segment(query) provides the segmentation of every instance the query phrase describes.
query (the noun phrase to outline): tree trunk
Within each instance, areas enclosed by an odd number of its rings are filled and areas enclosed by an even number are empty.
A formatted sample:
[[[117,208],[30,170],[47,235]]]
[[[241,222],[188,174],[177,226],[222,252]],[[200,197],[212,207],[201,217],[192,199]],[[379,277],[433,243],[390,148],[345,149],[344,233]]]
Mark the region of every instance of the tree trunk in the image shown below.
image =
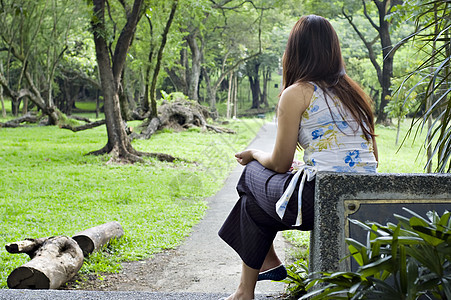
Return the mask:
[[[134,35],[137,23],[140,17],[143,0],[135,0],[132,8],[127,15],[127,21],[117,41],[113,56],[110,61],[109,50],[104,34],[105,30],[105,0],[93,0],[93,7],[94,13],[98,18],[98,22],[92,23],[94,40],[102,90],[104,99],[104,109],[108,140],[107,144],[101,149],[90,153],[95,155],[107,153],[113,153],[113,159],[124,160],[128,162],[137,162],[143,160],[138,156],[138,152],[132,147],[127,135],[121,113],[119,94],[119,84],[121,81],[121,76],[125,63],[127,53]]]
[[[82,131],[85,130],[93,128],[106,124],[105,120],[97,120],[99,121],[91,122],[90,122],[84,125],[76,126],[75,127],[71,125],[65,124],[61,125],[61,128],[64,129],[68,129],[74,132]]]
[[[259,108],[260,106],[260,91],[259,82],[258,78],[255,78],[251,76],[248,76],[251,90],[252,98],[252,104],[251,108]]]
[[[237,73],[234,78],[234,82],[233,87],[234,85],[233,100],[233,118],[236,118],[237,116],[237,102],[238,84],[238,79],[237,81],[238,75]]]
[[[247,73],[250,85],[250,89],[252,94],[252,104],[251,108],[259,108],[260,106],[260,93],[261,95],[259,76],[259,70],[260,64],[258,61],[254,60],[253,59],[252,64],[249,68],[248,66],[248,71]]]
[[[132,138],[137,138],[148,139],[160,128],[161,122],[159,118],[157,117],[155,117],[151,119],[150,120],[143,131],[142,130],[141,135],[136,134],[132,133]]]
[[[129,105],[129,101],[127,93],[127,80],[125,72],[125,66],[123,67],[121,78],[121,82],[119,86],[120,88],[118,89],[120,106],[122,119],[125,121],[127,121],[131,120],[131,111]]]
[[[98,89],[96,92],[96,118],[99,118],[100,112],[100,94]]]
[[[84,256],[87,256],[93,252],[98,250],[102,247],[108,243],[113,239],[118,239],[124,235],[124,231],[121,225],[118,222],[115,221],[107,223],[94,227],[90,228],[76,234],[72,237],[78,244],[82,250]]]
[[[16,117],[18,116],[19,112],[20,103],[20,99],[12,98],[11,101],[11,107],[12,115]]]
[[[28,106],[29,100],[28,102],[28,97],[24,97],[22,109],[22,113],[23,115],[28,113]]]
[[[267,88],[269,80],[270,80],[271,71],[269,67],[265,67],[263,73],[263,91],[261,97],[261,102],[266,108],[269,107],[268,98],[268,91],[267,93],[268,88]]]
[[[380,13],[381,22],[380,23],[380,34],[383,57],[382,76],[382,80],[381,84],[382,88],[381,100],[379,109],[377,117],[377,123],[389,125],[391,123],[384,109],[388,103],[391,97],[391,79],[393,76],[393,54],[389,52],[392,50],[392,45],[390,37],[389,28],[389,23],[385,19],[385,7],[384,10],[384,14]]]
[[[210,106],[210,110],[215,116],[216,112],[216,89],[211,83],[210,77],[206,69],[207,68],[202,68],[203,73],[206,84],[207,91],[207,95]]]
[[[46,238],[24,241],[6,245],[7,251],[11,253],[26,253],[30,256],[31,260],[13,271],[7,278],[7,283],[9,288],[20,289],[56,289],[75,276],[80,269],[83,263],[83,255],[82,251],[78,245],[72,238],[62,236]]]
[[[144,82],[145,80],[144,91],[144,96],[141,102],[140,109],[141,107],[141,114],[143,115],[150,111],[150,81],[149,83],[150,78],[150,74],[151,68],[150,62],[149,60],[149,64],[146,68],[145,73],[145,77]]]
[[[197,31],[193,34],[189,34],[186,38],[188,44],[190,48],[192,61],[191,62],[192,65],[188,83],[188,98],[192,100],[198,101],[198,92],[199,82],[201,71],[202,51],[199,47],[196,39],[197,35]]]
[[[38,121],[38,119],[36,115],[32,115],[31,113],[28,113],[18,118],[11,120],[8,121],[4,123],[0,123],[1,125],[0,127],[5,127],[13,128],[20,127],[21,125],[21,123],[37,123]]]
[[[226,118],[229,119],[231,116],[231,107],[233,102],[232,101],[232,94],[233,96],[232,87],[233,77],[233,73],[231,73],[229,77],[228,91],[227,106]]]
[[[0,100],[2,108],[2,117],[5,118],[6,118],[6,112],[4,100],[3,95],[3,88],[0,84]]]
[[[154,48],[152,41],[153,35],[153,27],[152,22],[150,17],[147,14],[145,15],[149,25],[150,35],[149,51],[147,64],[145,72],[144,85],[144,95],[143,99],[141,103],[141,114],[143,115],[149,112],[150,110],[150,77],[152,62],[153,58]]]

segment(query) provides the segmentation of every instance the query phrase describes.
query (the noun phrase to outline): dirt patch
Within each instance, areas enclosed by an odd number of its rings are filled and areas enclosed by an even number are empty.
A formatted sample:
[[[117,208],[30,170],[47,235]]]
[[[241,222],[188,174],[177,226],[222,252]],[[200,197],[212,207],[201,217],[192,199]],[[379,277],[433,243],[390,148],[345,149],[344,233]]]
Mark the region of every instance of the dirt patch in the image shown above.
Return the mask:
[[[159,291],[160,289],[156,284],[163,274],[165,269],[170,261],[177,255],[175,250],[167,250],[163,252],[155,254],[152,258],[140,261],[126,262],[122,263],[122,270],[118,273],[85,274],[80,274],[76,276],[61,289],[84,290],[107,291]]]

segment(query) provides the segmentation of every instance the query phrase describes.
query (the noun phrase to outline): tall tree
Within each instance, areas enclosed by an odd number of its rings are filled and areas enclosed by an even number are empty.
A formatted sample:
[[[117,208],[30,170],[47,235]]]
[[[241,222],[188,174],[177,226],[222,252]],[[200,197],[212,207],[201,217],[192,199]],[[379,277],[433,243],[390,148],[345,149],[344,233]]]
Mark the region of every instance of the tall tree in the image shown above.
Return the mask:
[[[389,15],[394,7],[403,2],[400,0],[372,0],[376,8],[377,16],[378,21],[374,21],[368,10],[366,2],[368,0],[361,0],[363,7],[363,11],[364,15],[373,28],[376,30],[378,38],[380,42],[383,60],[382,65],[379,64],[377,51],[374,46],[376,40],[369,40],[356,25],[353,21],[352,15],[346,12],[344,8],[342,9],[343,14],[364,44],[366,46],[370,60],[376,70],[378,79],[382,90],[380,104],[377,114],[377,123],[384,124],[391,123],[384,108],[388,103],[391,97],[391,80],[393,76],[393,58],[395,53],[398,48],[393,48],[393,47],[390,35],[390,21],[387,16]]]
[[[90,153],[97,154],[111,153],[115,159],[116,158],[132,162],[143,161],[140,157],[140,153],[133,148],[125,130],[124,122],[122,118],[119,97],[119,91],[121,79],[128,51],[134,37],[137,24],[143,13],[143,4],[144,0],[135,0],[132,7],[128,6],[125,1],[119,1],[123,8],[125,14],[126,22],[122,29],[111,54],[108,44],[108,35],[107,22],[105,16],[106,4],[107,0],[92,0],[93,6],[92,26],[98,66],[102,90],[105,103],[104,108],[108,139],[107,144],[101,149]]]
[[[260,98],[261,94],[260,81],[260,69],[261,61],[257,58],[255,58],[247,62],[246,67],[247,74],[246,74],[248,78],[250,86],[252,98],[252,104],[251,108],[258,109],[260,106]]]
[[[150,88],[151,111],[150,118],[157,117],[156,91],[157,80],[161,68],[163,53],[167,40],[168,33],[173,21],[174,17],[178,4],[178,0],[174,0],[171,9],[166,25],[162,34],[162,39],[157,53],[156,62]]]
[[[171,42],[174,31],[170,32],[172,26],[176,19],[175,15],[180,6],[179,0],[174,0],[171,5],[167,14],[167,2],[155,4],[152,9],[148,9],[145,15],[146,19],[145,26],[140,26],[141,31],[139,33],[141,46],[136,48],[140,48],[141,52],[146,52],[146,57],[144,65],[144,95],[140,104],[141,114],[145,115],[150,114],[150,118],[157,117],[157,109],[156,92],[159,76],[161,70],[169,59],[162,55],[168,50],[165,48],[178,48]],[[141,40],[145,42],[144,44]]]

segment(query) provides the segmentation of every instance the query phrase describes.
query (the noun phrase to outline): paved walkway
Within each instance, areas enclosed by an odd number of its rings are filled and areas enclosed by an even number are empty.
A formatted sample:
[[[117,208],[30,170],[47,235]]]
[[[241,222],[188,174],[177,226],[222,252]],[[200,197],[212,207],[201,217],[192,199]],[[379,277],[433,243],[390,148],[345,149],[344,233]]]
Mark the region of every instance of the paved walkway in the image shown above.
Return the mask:
[[[217,233],[219,229],[237,200],[236,184],[244,167],[238,164],[226,181],[222,189],[214,196],[209,199],[208,203],[209,209],[201,222],[193,228],[193,232],[177,250],[177,254],[169,263],[166,271],[157,283],[157,290],[163,290],[173,292],[183,291],[188,292],[233,293],[238,283],[241,270],[241,261],[238,255],[224,242],[220,239]],[[262,127],[254,140],[249,147],[272,152],[276,131],[276,127],[274,123],[268,123]],[[280,294],[285,286],[281,283],[265,281],[257,283],[256,294]],[[284,261],[284,240],[279,237],[276,244],[276,250]],[[191,278],[188,285],[181,278]],[[177,274],[171,271],[178,268]]]
[[[238,198],[235,188],[243,167],[237,164],[220,191],[208,200],[209,209],[202,221],[193,228],[193,232],[180,247],[175,250],[175,254],[170,257],[164,268],[153,274],[140,273],[139,278],[126,278],[150,284],[137,291],[124,292],[120,285],[116,287],[119,292],[54,291],[0,290],[0,299],[194,299],[214,299],[231,294],[235,289],[239,281],[241,266],[241,261],[238,255],[218,237],[217,232]],[[268,152],[272,150],[275,139],[276,125],[272,122],[264,125],[248,148],[257,148]],[[265,281],[257,283],[256,292],[256,299],[267,299],[276,298],[284,291],[284,284]],[[285,243],[280,234],[276,237],[275,246],[277,252],[283,262],[285,258]],[[122,276],[127,276],[127,266],[124,266],[124,271]],[[151,290],[159,292],[149,292]]]

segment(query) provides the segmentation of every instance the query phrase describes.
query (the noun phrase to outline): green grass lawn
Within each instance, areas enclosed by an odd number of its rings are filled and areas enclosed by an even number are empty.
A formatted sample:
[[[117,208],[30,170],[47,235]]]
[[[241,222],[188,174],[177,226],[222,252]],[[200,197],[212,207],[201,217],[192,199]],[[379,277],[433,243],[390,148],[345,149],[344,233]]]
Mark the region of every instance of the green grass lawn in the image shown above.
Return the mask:
[[[88,152],[99,149],[106,143],[106,131],[104,126],[76,133],[54,127],[0,128],[0,287],[5,288],[7,277],[12,270],[29,260],[26,254],[10,254],[5,251],[4,244],[20,240],[58,235],[72,235],[82,230],[113,220],[118,221],[125,229],[125,236],[106,251],[92,256],[84,264],[82,272],[116,271],[120,266],[120,261],[146,258],[159,251],[177,246],[190,231],[192,226],[201,219],[207,207],[206,198],[219,190],[230,171],[236,164],[233,153],[246,147],[262,124],[262,120],[243,120],[233,122],[228,126],[237,131],[236,135],[222,135],[208,132],[202,133],[197,130],[176,133],[165,131],[155,135],[148,140],[133,141],[133,146],[140,151],[167,153],[194,163],[181,162],[169,163],[148,159],[146,164],[125,165],[107,164],[108,157],[84,156]],[[130,126],[137,126],[138,122],[131,122]]]

